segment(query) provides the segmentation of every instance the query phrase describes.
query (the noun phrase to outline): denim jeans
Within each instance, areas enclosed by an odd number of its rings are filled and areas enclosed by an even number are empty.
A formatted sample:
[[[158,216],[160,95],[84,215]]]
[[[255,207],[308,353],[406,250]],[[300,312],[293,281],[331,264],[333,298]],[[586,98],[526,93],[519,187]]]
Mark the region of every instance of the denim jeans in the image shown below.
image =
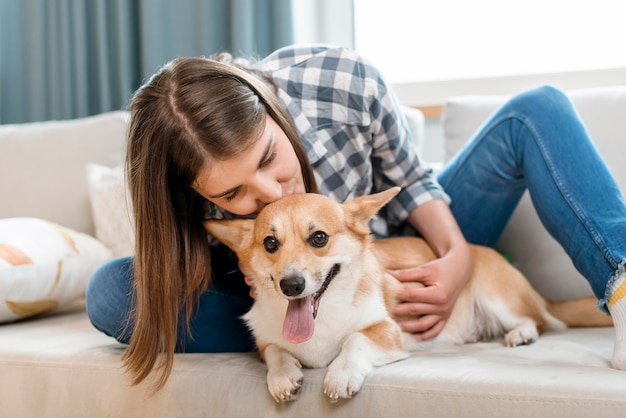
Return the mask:
[[[452,199],[451,209],[468,241],[489,246],[495,245],[524,191],[528,189],[539,216],[546,228],[568,253],[576,267],[589,282],[604,308],[608,286],[626,259],[626,206],[617,185],[592,143],[567,97],[552,87],[540,87],[515,96],[489,119],[467,145],[441,172],[439,180]],[[181,351],[194,352],[247,351],[254,349],[251,336],[239,318],[250,308],[252,301],[241,276],[234,277],[227,268],[219,264],[213,264],[215,277],[229,273],[229,279],[216,282],[200,299],[198,311],[191,321],[192,339],[183,337]],[[126,344],[129,340],[133,322],[125,326],[132,308],[132,258],[124,258],[107,263],[94,274],[87,289],[87,313],[96,328]],[[212,260],[225,260],[224,254],[214,254]],[[184,327],[180,327],[180,335],[185,336]]]
[[[217,280],[200,297],[197,311],[191,319],[190,327],[192,335],[188,337],[182,313],[179,322],[179,346],[177,351],[186,352],[239,352],[256,350],[251,334],[240,317],[250,309],[252,305],[249,289],[243,279],[243,275],[238,271],[236,263],[225,262],[230,256],[226,247],[220,246],[212,250],[213,272]],[[127,257],[113,260],[99,268],[89,281],[86,292],[87,313],[94,327],[104,333],[115,338],[122,343],[128,343],[132,334],[132,315],[134,302],[132,297],[133,257]]]
[[[622,195],[615,181],[592,142],[568,98],[557,89],[547,86],[526,91],[510,100],[491,117],[460,152],[451,160],[440,174],[439,181],[452,199],[451,209],[467,240],[473,243],[495,246],[524,191],[528,190],[535,209],[545,228],[560,243],[578,271],[587,279],[599,301],[599,307],[605,309],[611,282],[623,268],[626,257],[626,206]]]

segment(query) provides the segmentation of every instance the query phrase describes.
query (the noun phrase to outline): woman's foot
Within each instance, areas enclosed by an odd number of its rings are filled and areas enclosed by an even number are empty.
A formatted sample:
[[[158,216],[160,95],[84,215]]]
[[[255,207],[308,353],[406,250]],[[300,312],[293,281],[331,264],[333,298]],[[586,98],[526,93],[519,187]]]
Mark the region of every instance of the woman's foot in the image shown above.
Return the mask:
[[[608,301],[608,308],[614,323],[615,333],[615,341],[612,359],[612,367],[621,370],[626,370],[626,273],[623,268],[618,278],[613,285],[615,289]]]

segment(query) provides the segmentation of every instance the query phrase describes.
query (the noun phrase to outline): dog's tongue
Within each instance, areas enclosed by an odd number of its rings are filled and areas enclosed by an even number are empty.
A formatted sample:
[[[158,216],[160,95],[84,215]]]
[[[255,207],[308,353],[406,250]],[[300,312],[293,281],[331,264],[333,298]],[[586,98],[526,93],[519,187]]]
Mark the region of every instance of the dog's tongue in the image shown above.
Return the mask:
[[[292,343],[297,344],[307,341],[312,337],[314,330],[314,321],[312,307],[312,296],[289,301],[283,326],[283,337],[288,341]]]

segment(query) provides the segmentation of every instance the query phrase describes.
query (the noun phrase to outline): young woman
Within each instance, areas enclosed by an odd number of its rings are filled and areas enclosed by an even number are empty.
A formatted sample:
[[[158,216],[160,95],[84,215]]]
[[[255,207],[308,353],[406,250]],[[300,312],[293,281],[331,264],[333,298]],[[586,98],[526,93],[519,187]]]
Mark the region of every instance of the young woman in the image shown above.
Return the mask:
[[[613,365],[626,370],[626,286],[623,279],[626,256],[626,208],[622,195],[565,95],[550,86],[534,89],[514,97],[495,114],[437,178],[420,161],[396,99],[377,69],[349,49],[318,46],[283,48],[250,67],[233,64],[227,54],[215,59],[179,58],[166,65],[135,93],[130,105],[131,118],[126,163],[136,225],[136,256],[110,262],[94,274],[87,291],[87,310],[94,327],[128,345],[123,358],[136,384],[146,378],[155,367],[160,367],[158,386],[166,382],[176,352],[252,351],[254,342],[239,317],[248,310],[253,300],[233,253],[204,233],[202,219],[254,215],[267,204],[292,193],[319,192],[341,201],[399,185],[403,190],[372,222],[373,233],[380,237],[417,232],[427,240],[440,258],[421,267],[394,273],[399,280],[424,282],[426,288],[406,291],[396,313],[416,318],[401,323],[402,328],[423,339],[435,337],[445,324],[459,292],[468,277],[471,261],[466,241],[494,246],[525,189],[529,190],[540,218],[593,288],[602,309],[613,314],[617,334]]]

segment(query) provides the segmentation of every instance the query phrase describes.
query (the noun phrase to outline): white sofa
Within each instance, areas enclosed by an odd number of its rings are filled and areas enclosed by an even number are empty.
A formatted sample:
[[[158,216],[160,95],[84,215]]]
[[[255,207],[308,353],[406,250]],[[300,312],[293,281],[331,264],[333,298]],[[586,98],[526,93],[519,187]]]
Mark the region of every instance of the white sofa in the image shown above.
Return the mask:
[[[623,416],[626,409],[626,373],[609,368],[613,342],[613,328],[572,329],[565,332],[545,334],[533,345],[505,349],[498,341],[412,354],[411,358],[376,369],[367,379],[361,392],[352,399],[332,404],[322,395],[323,370],[305,370],[305,382],[298,400],[288,404],[276,404],[266,390],[265,367],[256,354],[176,354],[173,372],[164,389],[151,396],[149,382],[131,388],[120,362],[123,346],[96,331],[89,323],[80,297],[51,312],[0,325],[0,417],[273,417],[282,416],[305,417],[452,417]],[[115,112],[79,120],[7,126],[0,126],[0,219],[26,216],[45,219],[94,237],[117,256],[130,252],[128,218],[124,213],[124,198],[117,171],[91,165],[89,181],[86,166],[94,163],[113,168],[122,162],[127,113]],[[515,216],[500,245],[546,296],[557,300],[591,293],[589,287],[572,269],[569,262],[537,225],[525,203]],[[626,128],[626,86],[571,93],[577,107],[622,187],[626,191],[626,169],[622,163]],[[445,108],[444,127],[447,151],[456,150],[504,97],[461,97],[451,99]],[[413,121],[418,137],[422,131],[419,115]],[[0,279],[0,301],[8,287]],[[81,293],[84,281],[76,285]]]

